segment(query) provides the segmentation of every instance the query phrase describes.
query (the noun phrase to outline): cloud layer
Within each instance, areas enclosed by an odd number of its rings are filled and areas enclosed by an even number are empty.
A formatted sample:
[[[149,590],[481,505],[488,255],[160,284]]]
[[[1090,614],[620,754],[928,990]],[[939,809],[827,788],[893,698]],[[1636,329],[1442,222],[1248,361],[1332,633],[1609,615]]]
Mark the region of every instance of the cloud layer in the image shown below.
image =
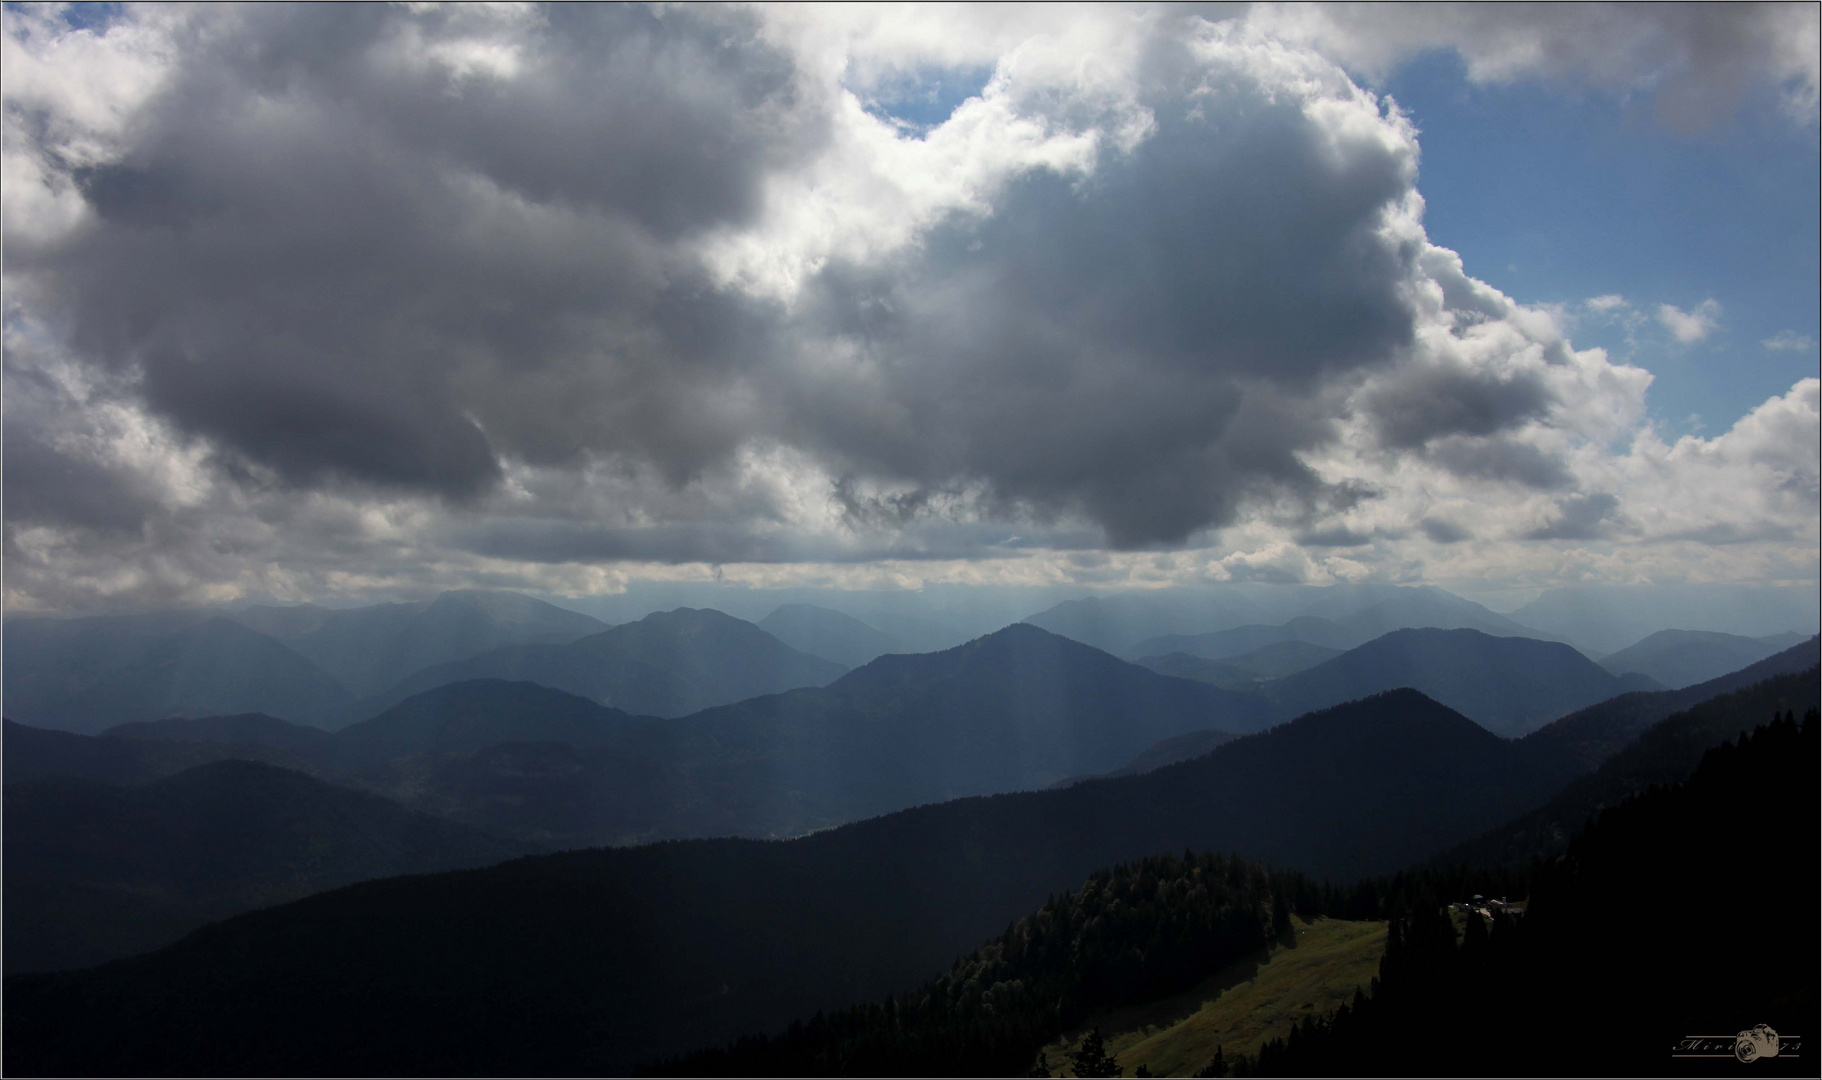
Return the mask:
[[[1558,315],[1513,304],[1424,237],[1415,129],[1341,67],[1390,63],[1396,50],[1348,12],[1263,11],[1217,23],[1176,9],[654,9],[589,6],[538,8],[323,6],[131,10],[103,29],[71,31],[54,10],[8,12],[6,34],[6,587],[10,605],[65,610],[268,596],[367,595],[470,582],[586,593],[641,576],[727,566],[755,581],[1523,578],[1527,580],[1814,577],[1817,389],[1810,379],[1715,439],[1664,443],[1642,419],[1648,374],[1570,344]],[[1518,41],[1512,25],[1456,13],[1445,36],[1481,73],[1639,81],[1677,28],[1646,31],[1612,77]],[[921,87],[958,99],[937,123],[895,116]],[[1680,341],[1704,337],[1719,308],[1658,312]],[[1687,55],[1659,79],[1721,78],[1738,64]],[[1742,14],[1739,50],[1765,36]],[[1441,43],[1409,29],[1403,50]],[[1804,76],[1770,69],[1785,93]]]

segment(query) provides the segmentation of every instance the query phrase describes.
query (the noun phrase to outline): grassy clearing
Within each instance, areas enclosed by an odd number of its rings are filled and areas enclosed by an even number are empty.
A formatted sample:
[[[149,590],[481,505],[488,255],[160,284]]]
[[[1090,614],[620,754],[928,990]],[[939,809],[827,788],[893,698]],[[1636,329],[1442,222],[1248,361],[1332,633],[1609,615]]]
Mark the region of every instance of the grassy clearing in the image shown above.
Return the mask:
[[[1230,1062],[1238,1054],[1256,1054],[1262,1043],[1284,1035],[1303,1016],[1330,1012],[1372,981],[1385,947],[1386,923],[1324,919],[1309,923],[1296,919],[1296,947],[1277,946],[1222,970],[1192,989],[1172,997],[1099,1015],[1081,1030],[1044,1048],[1054,1075],[1066,1074],[1067,1057],[1090,1028],[1097,1027],[1129,1078],[1141,1063],[1155,1076],[1191,1076],[1212,1058],[1218,1046]]]

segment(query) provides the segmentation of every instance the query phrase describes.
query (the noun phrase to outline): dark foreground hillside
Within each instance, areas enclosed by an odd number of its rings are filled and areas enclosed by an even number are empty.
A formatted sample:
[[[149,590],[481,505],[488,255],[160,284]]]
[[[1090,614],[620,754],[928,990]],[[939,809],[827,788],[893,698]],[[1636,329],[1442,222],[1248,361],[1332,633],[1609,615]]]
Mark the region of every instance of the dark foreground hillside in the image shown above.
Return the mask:
[[[9,979],[5,1020],[9,1070],[32,1073],[609,1073],[911,987],[1098,869],[1161,852],[1223,850],[1341,880],[1387,872],[1482,831],[1548,798],[1553,772],[1529,753],[1411,690],[1321,712],[1144,776],[1082,783],[1066,790],[977,798],[919,808],[789,842],[695,841],[521,859],[483,870],[371,882],[215,924],[164,951],[85,972]]]
[[[1665,1075],[1699,1073],[1815,1075],[1819,940],[1815,858],[1819,845],[1816,713],[1799,723],[1792,716],[1708,753],[1685,785],[1656,789],[1607,812],[1534,880],[1527,916],[1515,923],[1470,916],[1461,939],[1433,903],[1419,905],[1395,921],[1375,992],[1327,1020],[1306,1022],[1291,1040],[1266,1047],[1256,1065],[1263,1074],[1295,1076],[1358,1074]],[[1736,1040],[1763,1025],[1783,1038],[1779,1054],[1759,1031],[1757,1060],[1736,1060]],[[1698,1045],[1686,1041],[1698,1035],[1720,1038]]]
[[[289,770],[248,761],[217,761],[139,787],[121,788],[63,776],[8,783],[4,792],[4,958],[7,972],[70,969],[167,945],[209,921],[368,879],[486,865],[526,853],[528,847],[411,810],[378,796],[339,788]]]

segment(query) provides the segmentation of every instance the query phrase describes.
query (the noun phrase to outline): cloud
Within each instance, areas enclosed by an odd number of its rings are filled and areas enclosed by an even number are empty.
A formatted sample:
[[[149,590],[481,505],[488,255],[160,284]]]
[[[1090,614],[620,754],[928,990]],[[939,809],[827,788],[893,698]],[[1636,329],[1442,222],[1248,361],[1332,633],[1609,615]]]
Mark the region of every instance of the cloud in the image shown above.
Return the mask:
[[[1438,544],[1448,544],[1456,543],[1473,538],[1466,530],[1447,521],[1435,518],[1425,518],[1419,524],[1420,529],[1428,539]]]
[[[1525,539],[1544,540],[1589,540],[1599,536],[1608,520],[1619,507],[1619,499],[1611,493],[1601,492],[1564,498],[1556,503],[1551,522],[1525,533]]]
[[[1282,39],[1306,42],[1373,80],[1383,80],[1403,62],[1426,51],[1446,48],[1460,55],[1473,82],[1502,84],[1533,79],[1592,88],[1624,96],[1648,94],[1660,119],[1676,129],[1698,130],[1730,117],[1753,92],[1775,93],[1792,121],[1814,123],[1818,105],[1817,10],[1813,4],[1697,5],[1326,4],[1322,5],[1261,5],[1250,18]]]
[[[1653,536],[1713,535],[1714,520],[1658,520],[1632,506],[1650,471],[1627,474],[1612,446],[1638,442],[1649,374],[1570,344],[1558,313],[1514,303],[1424,234],[1415,129],[1303,38],[1268,33],[1266,14],[1212,21],[1177,8],[962,9],[316,7],[129,9],[102,28],[72,31],[41,11],[7,14],[6,176],[7,596],[15,606],[63,610],[242,597],[370,596],[473,583],[581,592],[616,587],[630,575],[746,574],[752,580],[1020,580],[1406,579],[1424,572],[1404,537],[1445,545],[1452,573],[1541,528],[1543,545],[1600,540],[1621,516]],[[1805,536],[1788,503],[1737,509],[1742,536]],[[900,124],[889,109],[915,98],[931,115]],[[1706,457],[1666,447],[1672,472]],[[1600,497],[1620,503],[1579,528]],[[1714,322],[1712,301],[1680,318]]]
[[[1760,342],[1766,350],[1777,351],[1802,352],[1813,348],[1815,344],[1814,339],[1789,330],[1785,330]]]
[[[1690,344],[1703,340],[1718,327],[1718,318],[1721,308],[1718,302],[1707,298],[1688,313],[1670,304],[1659,304],[1657,319],[1679,343]]]
[[[1588,310],[1598,313],[1611,313],[1625,310],[1630,306],[1628,302],[1623,296],[1616,294],[1605,294],[1587,299],[1583,304]]]

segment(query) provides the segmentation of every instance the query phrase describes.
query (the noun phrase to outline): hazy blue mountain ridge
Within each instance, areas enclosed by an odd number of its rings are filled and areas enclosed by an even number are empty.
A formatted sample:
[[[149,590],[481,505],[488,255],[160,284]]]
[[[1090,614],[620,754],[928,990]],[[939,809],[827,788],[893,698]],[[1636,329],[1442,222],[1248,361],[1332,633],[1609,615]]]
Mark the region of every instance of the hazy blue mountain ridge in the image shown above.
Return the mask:
[[[1571,713],[1525,736],[1523,740],[1546,750],[1551,757],[1561,759],[1576,773],[1592,770],[1654,725],[1701,702],[1741,690],[1775,677],[1802,672],[1817,665],[1822,638],[1812,637],[1756,663],[1696,685],[1674,690],[1629,692]]]
[[[236,611],[182,611],[73,619],[15,618],[5,622],[7,717],[24,723],[92,734],[131,721],[255,712],[332,728],[366,715],[359,700],[432,663],[450,661],[511,642],[571,640],[605,627],[598,620],[514,593],[454,591],[428,601],[337,610],[310,605],[252,607]]]
[[[1211,728],[1257,730],[1277,715],[1258,699],[1160,675],[1032,626],[1020,624],[941,653],[884,656],[830,685],[759,697],[663,721],[631,715],[528,682],[475,681],[435,688],[333,736],[337,767],[355,781],[464,822],[554,846],[612,843],[704,835],[786,836],[947,798],[1043,787],[1067,775],[1098,774],[1121,767],[1161,739]],[[256,738],[247,725],[226,725],[220,737]],[[139,738],[156,733],[158,724],[132,729]],[[195,738],[197,724],[169,731]]]
[[[1341,655],[1344,650],[1329,648],[1298,640],[1271,643],[1225,660],[1212,660],[1183,653],[1141,657],[1133,662],[1159,673],[1204,682],[1226,689],[1238,691],[1256,689],[1264,682],[1296,673]]]
[[[608,628],[601,620],[516,593],[456,589],[422,602],[375,605],[351,609],[326,609],[307,604],[295,607],[254,606],[231,614],[233,619],[285,642],[362,697],[375,695],[428,666],[460,660],[492,649],[514,644],[568,642]]]
[[[1605,655],[1627,647],[1662,629],[1678,627],[1756,637],[1795,631],[1806,638],[1818,632],[1818,593],[1814,585],[1760,586],[1703,584],[1695,585],[1603,586],[1566,587],[1548,590],[1511,614],[1512,618],[1539,631]]]
[[[883,656],[830,685],[765,696],[634,729],[623,739],[601,747],[505,746],[439,765],[419,783],[425,799],[439,799],[458,819],[554,844],[607,843],[707,835],[790,836],[916,805],[965,796],[1043,787],[1065,776],[1117,769],[1159,739],[1224,723],[1257,728],[1273,718],[1261,703],[1197,683],[1163,677],[1031,626],[1018,625],[940,653]]]
[[[1763,640],[1709,631],[1663,630],[1600,660],[1601,666],[1616,674],[1637,673],[1646,674],[1669,689],[1681,689],[1737,670],[1779,652],[1784,647],[1774,643],[1778,638]]]
[[[1633,689],[1653,689],[1658,687],[1642,676],[1616,677],[1567,644],[1516,637],[1494,637],[1474,629],[1399,629],[1307,670],[1265,684],[1258,692],[1290,716],[1399,687],[1414,687],[1506,737],[1518,737],[1572,711]]]
[[[665,717],[678,717],[706,708],[800,687],[826,685],[847,671],[843,665],[796,650],[753,624],[710,609],[681,609],[656,614],[563,644],[505,646],[461,661],[425,668],[365,705],[369,716],[434,686],[477,679],[524,680],[571,693],[635,714]]]
[[[90,734],[127,721],[170,717],[262,712],[305,722],[334,716],[351,705],[355,696],[329,674],[277,640],[215,613],[183,612],[149,616],[100,617],[66,620],[23,618],[5,622],[5,716],[22,723]]]
[[[1134,643],[1164,633],[1222,628],[1256,621],[1265,610],[1242,593],[1204,592],[1184,595],[1124,594],[1091,597],[1063,602],[1021,621],[1120,656],[1129,656]]]
[[[892,635],[883,633],[860,619],[829,609],[806,604],[785,604],[777,608],[756,624],[794,649],[853,668],[861,666],[881,655],[913,651]]]
[[[1309,612],[1277,625],[1252,624],[1203,633],[1158,636],[1137,642],[1128,653],[1137,657],[1178,653],[1224,661],[1274,643],[1301,642],[1335,650],[1350,650],[1399,629],[1473,629],[1497,637],[1545,638],[1549,637],[1483,607],[1437,589],[1408,589],[1354,610],[1336,600],[1316,607],[1320,610],[1345,612],[1334,617]]]

